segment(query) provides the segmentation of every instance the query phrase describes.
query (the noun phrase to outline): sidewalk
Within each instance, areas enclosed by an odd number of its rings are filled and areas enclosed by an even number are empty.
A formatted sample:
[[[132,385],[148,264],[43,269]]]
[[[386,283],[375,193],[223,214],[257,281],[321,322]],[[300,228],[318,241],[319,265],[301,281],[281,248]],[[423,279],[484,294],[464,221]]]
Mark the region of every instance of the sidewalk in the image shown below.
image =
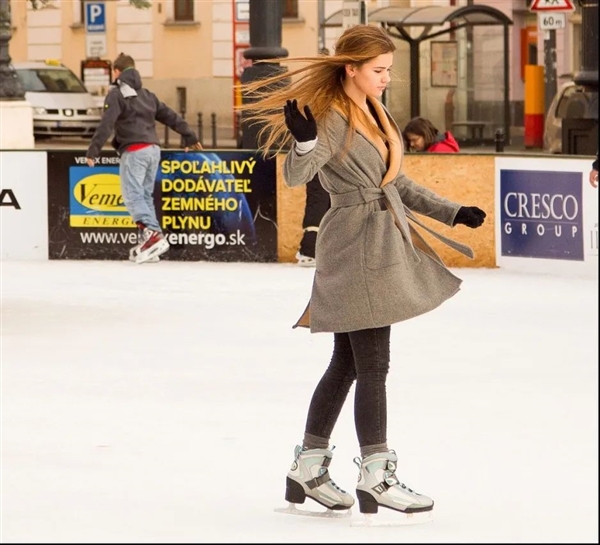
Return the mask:
[[[49,139],[36,140],[34,149],[41,150],[66,149],[87,150],[91,139],[75,137],[61,137]],[[205,139],[203,146],[206,149],[236,149],[236,141],[233,139],[221,139],[217,141],[218,146],[213,148],[212,142]],[[161,145],[164,149],[181,149],[179,145],[179,137],[175,133],[175,136],[169,138],[169,146],[164,146],[164,138],[160,137]],[[102,149],[106,151],[113,150],[109,140]]]
[[[89,145],[90,139],[75,137],[69,138],[65,137],[63,138],[57,138],[40,140],[36,140],[35,145],[35,149],[43,150],[46,149],[86,149]],[[550,155],[541,149],[527,149],[522,146],[505,146],[503,153],[511,155]],[[212,141],[205,138],[204,145],[204,149],[237,149],[237,144],[235,139],[231,138],[220,138],[217,142],[217,147],[212,147]],[[460,154],[497,154],[494,146],[473,146],[469,147],[461,147]],[[161,134],[161,146],[167,149],[180,149],[179,144],[179,138],[169,136],[169,143],[168,147],[164,147],[164,139]],[[113,150],[108,141],[103,148],[105,150]]]

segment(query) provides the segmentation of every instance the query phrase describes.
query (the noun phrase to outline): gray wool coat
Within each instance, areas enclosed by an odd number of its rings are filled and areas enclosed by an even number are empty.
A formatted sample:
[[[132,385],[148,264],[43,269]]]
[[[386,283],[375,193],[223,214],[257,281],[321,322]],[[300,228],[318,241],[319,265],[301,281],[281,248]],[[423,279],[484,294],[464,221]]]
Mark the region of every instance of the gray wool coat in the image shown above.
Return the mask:
[[[399,129],[389,113],[379,101],[372,99],[372,104],[389,139],[388,147],[364,125],[359,125],[346,151],[342,153],[349,129],[348,121],[338,109],[332,109],[324,123],[319,123],[317,145],[309,152],[301,156],[292,149],[287,155],[282,168],[286,184],[292,187],[308,183],[318,171],[322,186],[330,193],[331,205],[320,225],[316,249],[316,267],[309,305],[294,327],[310,327],[311,332],[345,332],[385,326],[415,317],[432,310],[457,293],[462,281],[447,269],[439,257],[418,232],[416,226],[426,230],[458,251],[472,258],[473,254],[470,248],[441,236],[422,224],[412,212],[428,216],[448,225],[452,224],[460,205],[439,196],[407,178],[400,169],[404,152]]]

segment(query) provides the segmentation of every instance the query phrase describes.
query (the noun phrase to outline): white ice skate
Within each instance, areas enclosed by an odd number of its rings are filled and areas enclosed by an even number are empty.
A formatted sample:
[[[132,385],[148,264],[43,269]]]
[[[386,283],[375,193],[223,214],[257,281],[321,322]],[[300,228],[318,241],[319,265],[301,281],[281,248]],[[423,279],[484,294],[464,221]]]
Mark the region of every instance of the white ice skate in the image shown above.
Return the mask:
[[[315,267],[316,265],[316,261],[314,257],[307,256],[303,255],[299,252],[297,252],[295,257],[299,266],[304,267]]]
[[[137,237],[138,243],[129,250],[129,261],[136,263],[138,255],[139,255],[141,246],[143,245],[146,240],[143,233],[145,228],[140,223],[140,227],[138,228]],[[146,260],[145,263],[155,263],[160,261],[158,254]]]
[[[392,525],[417,524],[433,520],[432,511],[434,504],[433,500],[412,490],[398,480],[395,473],[398,459],[394,450],[386,452],[374,454],[363,459],[359,457],[354,459],[360,471],[356,490],[360,512],[366,515],[363,522],[354,522],[352,526]],[[392,517],[377,515],[379,507],[384,507],[395,512]]]
[[[335,518],[350,516],[354,498],[335,484],[330,478],[328,467],[332,458],[332,451],[327,449],[314,449],[304,450],[298,445],[295,449],[295,459],[287,476],[285,498],[289,503],[288,507],[275,509],[276,512],[291,514]],[[304,504],[307,497],[326,508],[326,511],[314,511],[298,509],[297,505]]]
[[[132,248],[130,250],[129,259],[138,264],[159,261],[159,256],[166,252],[169,248],[169,244],[163,234],[157,231],[145,228],[140,235],[140,243]]]

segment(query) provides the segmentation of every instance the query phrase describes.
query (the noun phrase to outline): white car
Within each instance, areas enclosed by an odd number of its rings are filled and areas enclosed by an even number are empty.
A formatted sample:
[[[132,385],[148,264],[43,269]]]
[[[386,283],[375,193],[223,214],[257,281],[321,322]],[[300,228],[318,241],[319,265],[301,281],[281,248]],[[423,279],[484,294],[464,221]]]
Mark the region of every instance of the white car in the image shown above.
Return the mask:
[[[544,150],[554,154],[558,154],[562,153],[562,120],[566,118],[573,119],[598,119],[598,92],[586,89],[572,81],[569,81],[561,85],[550,106],[545,120],[544,131]]]
[[[33,106],[34,137],[76,136],[91,137],[102,119],[102,109],[77,76],[67,67],[56,61],[45,61],[43,62],[27,62],[13,63],[13,67],[24,87],[26,100]]]

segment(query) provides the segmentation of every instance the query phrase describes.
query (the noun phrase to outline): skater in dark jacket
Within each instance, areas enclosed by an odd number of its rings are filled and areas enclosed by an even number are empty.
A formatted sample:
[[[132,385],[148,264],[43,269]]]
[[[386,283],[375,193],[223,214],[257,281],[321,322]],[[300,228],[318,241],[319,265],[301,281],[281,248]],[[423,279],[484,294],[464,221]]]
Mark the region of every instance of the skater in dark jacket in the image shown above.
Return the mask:
[[[404,139],[408,145],[410,151],[421,152],[430,152],[451,153],[460,152],[459,146],[453,135],[448,131],[443,133],[438,130],[429,119],[417,117],[409,121],[403,132]]]
[[[114,131],[112,144],[120,156],[120,174],[121,190],[125,205],[139,231],[139,243],[130,250],[130,260],[140,263],[158,260],[160,255],[168,250],[169,245],[161,230],[155,210],[153,195],[160,157],[160,143],[156,130],[156,120],[182,135],[186,151],[190,148],[201,150],[202,147],[195,133],[180,115],[160,101],[156,95],[142,86],[141,76],[135,68],[133,57],[121,53],[114,62],[115,84],[105,99],[103,117],[91,141],[86,155],[88,166],[93,167],[105,143]]]

